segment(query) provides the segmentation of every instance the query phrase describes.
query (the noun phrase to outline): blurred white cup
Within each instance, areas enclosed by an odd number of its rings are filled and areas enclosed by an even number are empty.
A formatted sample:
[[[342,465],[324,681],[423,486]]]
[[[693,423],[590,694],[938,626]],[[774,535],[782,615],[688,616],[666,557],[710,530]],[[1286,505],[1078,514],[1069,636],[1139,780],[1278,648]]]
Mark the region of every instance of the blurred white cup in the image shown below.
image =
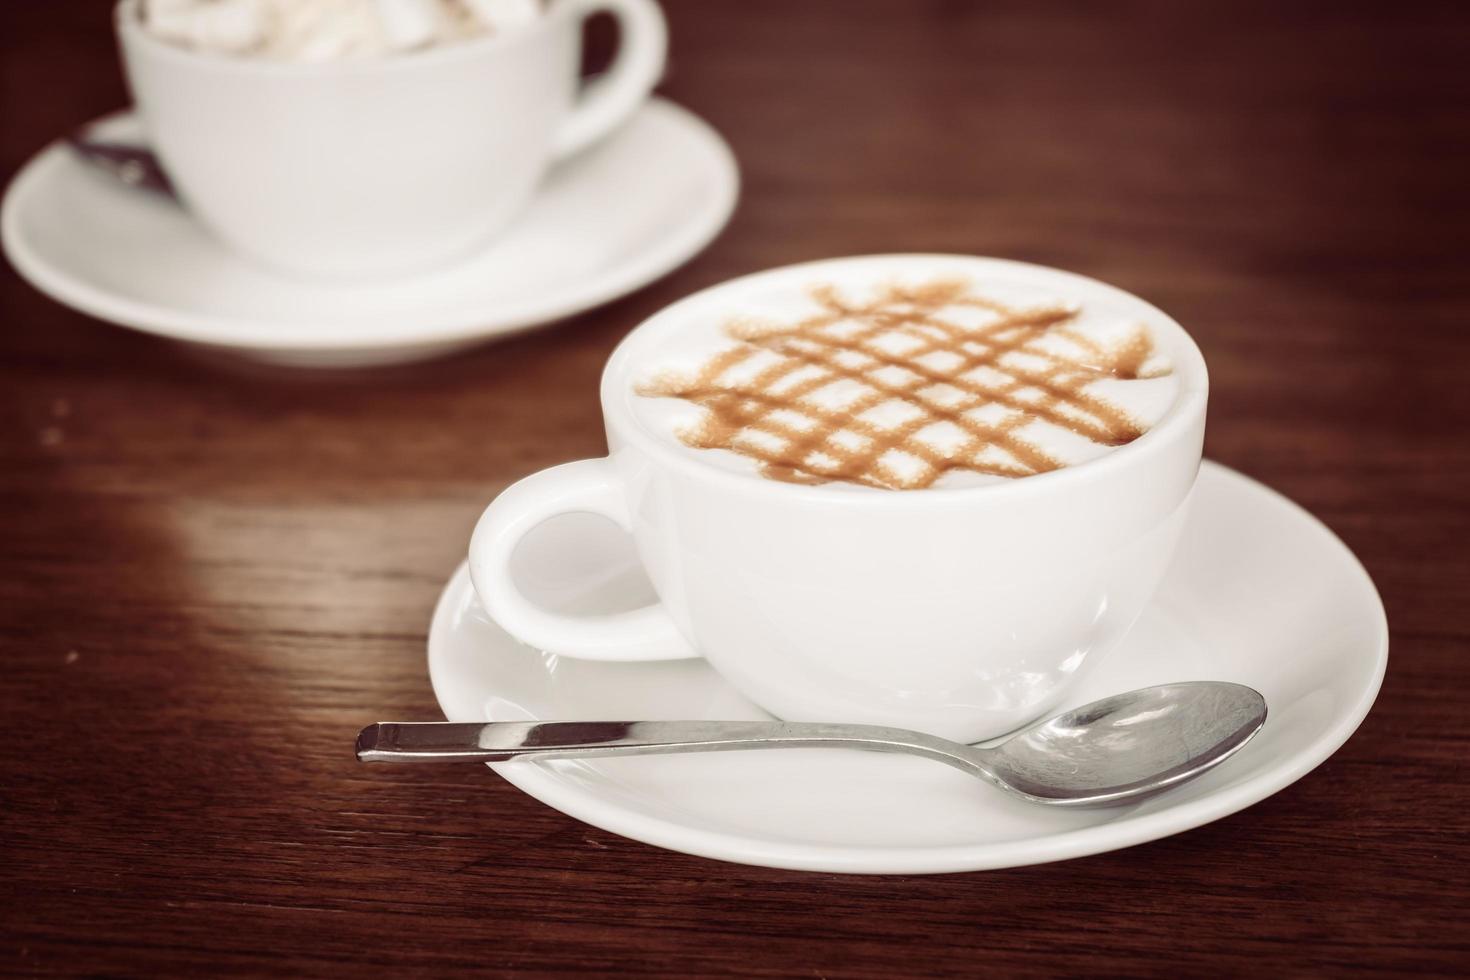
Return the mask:
[[[140,21],[137,0],[121,0],[114,13],[126,75],[154,149],[187,207],[215,235],[242,254],[279,270],[308,277],[354,277],[410,273],[440,265],[479,246],[508,224],[529,200],[547,167],[610,134],[645,102],[662,73],[667,47],[665,22],[654,0],[552,0],[542,18],[509,31],[408,53],[308,64],[191,50],[151,36]],[[578,93],[582,25],[587,17],[606,11],[619,23],[620,44],[612,67]]]

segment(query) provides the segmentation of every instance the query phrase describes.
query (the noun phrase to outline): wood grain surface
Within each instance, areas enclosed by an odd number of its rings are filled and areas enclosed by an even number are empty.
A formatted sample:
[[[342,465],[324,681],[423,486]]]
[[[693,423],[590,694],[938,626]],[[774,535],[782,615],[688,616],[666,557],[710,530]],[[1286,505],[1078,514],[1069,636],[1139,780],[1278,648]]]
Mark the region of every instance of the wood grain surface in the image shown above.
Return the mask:
[[[0,760],[0,972],[25,974],[708,975],[874,978],[1030,974],[1462,974],[1470,968],[1466,754],[1470,752],[1470,513],[1470,234],[1470,16],[1457,4],[803,2],[670,0],[674,61],[664,90],[726,133],[744,166],[744,197],[731,227],[705,254],[658,284],[559,326],[422,366],[326,377],[249,369],[99,323],[44,299],[8,268],[0,273],[0,702],[7,734]],[[422,656],[429,611],[485,501],[532,470],[604,451],[594,384],[609,349],[636,322],[692,290],[756,269],[831,255],[912,249],[998,255],[1058,265],[1120,284],[1169,310],[1197,336],[1214,375],[1207,454],[1275,487],[1320,516],[1360,556],[1382,590],[1393,631],[1391,665],[1377,706],[1348,745],[1299,783],[1238,815],[1158,843],[1057,865],[939,877],[844,877],[747,868],[666,852],[595,830],[534,801],[479,767],[360,768],[349,751],[357,727],[381,717],[437,718]],[[124,104],[104,0],[0,4],[0,176],[75,124]]]

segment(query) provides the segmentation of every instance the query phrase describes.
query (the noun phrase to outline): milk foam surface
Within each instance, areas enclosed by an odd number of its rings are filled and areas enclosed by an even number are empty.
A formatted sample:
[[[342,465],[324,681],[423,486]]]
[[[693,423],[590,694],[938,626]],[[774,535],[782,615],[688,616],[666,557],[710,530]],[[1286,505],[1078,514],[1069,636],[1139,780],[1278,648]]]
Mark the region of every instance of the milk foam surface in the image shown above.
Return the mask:
[[[1081,464],[1115,450],[1090,422],[1100,405],[1136,437],[1159,422],[1178,398],[1179,382],[1159,333],[1135,313],[1089,295],[1085,300],[1035,283],[966,275],[956,303],[921,300],[934,282],[956,282],[956,274],[942,271],[844,275],[839,283],[818,274],[778,279],[711,304],[642,348],[630,366],[630,406],[639,425],[697,461],[754,477],[773,477],[772,460],[818,426],[822,433],[793,473],[778,463],[775,478],[869,492],[870,487],[959,489],[1000,482],[1052,468]],[[727,400],[723,392],[748,391],[757,378],[778,379],[762,389],[755,422],[722,429],[730,448],[710,448],[711,403],[733,410],[735,419],[753,403]],[[877,481],[843,477],[841,460],[900,431],[906,434],[873,460]],[[1058,327],[1013,334],[999,322],[1008,314],[1029,323],[1037,311],[1062,311]],[[704,387],[705,399],[646,394],[685,386],[716,362],[729,364]],[[1091,367],[1141,343],[1148,349],[1120,375]],[[833,309],[879,309],[885,322],[901,328],[875,327],[873,316],[834,316]],[[805,321],[820,323],[810,358],[802,335],[788,329]],[[1029,337],[1018,349],[997,352],[998,338]],[[1058,398],[1051,377],[1076,386],[1077,394]],[[751,349],[772,335],[782,337],[780,350]],[[855,407],[858,425],[832,423]],[[776,403],[793,390],[800,394],[788,407]],[[926,317],[944,327],[948,334],[923,326]],[[844,337],[859,338],[855,349],[844,349]],[[902,325],[910,309],[919,327]]]
[[[415,50],[509,30],[529,24],[542,14],[541,0],[145,0],[139,5],[143,27],[160,39],[198,50],[285,62],[320,62],[363,58]]]

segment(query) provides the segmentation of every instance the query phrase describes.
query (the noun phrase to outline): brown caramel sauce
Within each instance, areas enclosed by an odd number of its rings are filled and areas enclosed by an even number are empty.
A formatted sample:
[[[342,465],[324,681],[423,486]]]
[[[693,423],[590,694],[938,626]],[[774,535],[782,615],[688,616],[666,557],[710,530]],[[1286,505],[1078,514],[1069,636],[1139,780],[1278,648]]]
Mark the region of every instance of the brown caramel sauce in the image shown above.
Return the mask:
[[[682,398],[706,409],[701,423],[678,437],[693,448],[730,450],[757,461],[762,477],[799,484],[842,482],[899,490],[928,488],[946,472],[959,470],[1012,479],[1059,469],[1063,463],[1022,438],[1017,431],[1033,421],[1047,421],[1103,446],[1123,446],[1146,430],[1117,407],[1085,389],[1102,378],[1131,379],[1168,373],[1141,374],[1154,351],[1151,336],[1141,324],[1126,342],[1108,348],[1070,328],[1079,311],[1062,307],[1014,309],[975,294],[965,281],[945,279],[917,286],[889,286],[868,304],[848,304],[828,285],[811,290],[823,312],[796,323],[732,322],[725,331],[742,343],[711,358],[693,376],[666,374],[638,387],[639,395]],[[838,410],[807,400],[808,395],[841,380],[862,385],[859,396]],[[936,423],[950,423],[959,433],[960,443],[942,450],[915,437]],[[975,307],[994,315],[976,327],[946,321],[943,311],[957,307]],[[907,418],[887,428],[862,416],[887,402],[899,402]],[[723,375],[754,357],[768,358],[772,363],[736,384],[720,383]],[[972,413],[989,404],[1009,410],[997,421],[983,421]],[[894,451],[912,458],[902,473],[884,461]],[[1068,357],[1042,341],[1063,338]],[[895,337],[908,347],[895,354]],[[985,367],[982,379],[965,377]]]

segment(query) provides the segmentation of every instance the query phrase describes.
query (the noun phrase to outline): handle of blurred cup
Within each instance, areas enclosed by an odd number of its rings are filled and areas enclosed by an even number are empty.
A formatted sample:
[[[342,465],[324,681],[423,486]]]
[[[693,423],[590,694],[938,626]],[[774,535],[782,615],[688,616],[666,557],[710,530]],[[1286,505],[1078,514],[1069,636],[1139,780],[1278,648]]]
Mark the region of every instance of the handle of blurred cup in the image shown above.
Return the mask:
[[[510,560],[516,546],[531,529],[547,519],[564,513],[587,512],[608,517],[626,530],[632,530],[622,482],[608,459],[593,459],[564,464],[534,474],[509,487],[488,506],[476,526],[469,548],[469,567],[475,589],[488,613],[499,625],[521,641],[550,652],[585,659],[609,661],[638,661],[684,659],[698,656],[662,606],[657,604],[622,613],[594,616],[571,616],[550,612],[525,598],[510,574]]]
[[[587,85],[572,112],[556,135],[553,150],[554,156],[560,158],[574,154],[598,141],[624,122],[643,104],[662,75],[667,53],[667,27],[662,13],[655,0],[561,0],[567,15],[579,22],[597,13],[608,12],[618,21],[620,35],[618,50],[611,68],[597,80]]]

